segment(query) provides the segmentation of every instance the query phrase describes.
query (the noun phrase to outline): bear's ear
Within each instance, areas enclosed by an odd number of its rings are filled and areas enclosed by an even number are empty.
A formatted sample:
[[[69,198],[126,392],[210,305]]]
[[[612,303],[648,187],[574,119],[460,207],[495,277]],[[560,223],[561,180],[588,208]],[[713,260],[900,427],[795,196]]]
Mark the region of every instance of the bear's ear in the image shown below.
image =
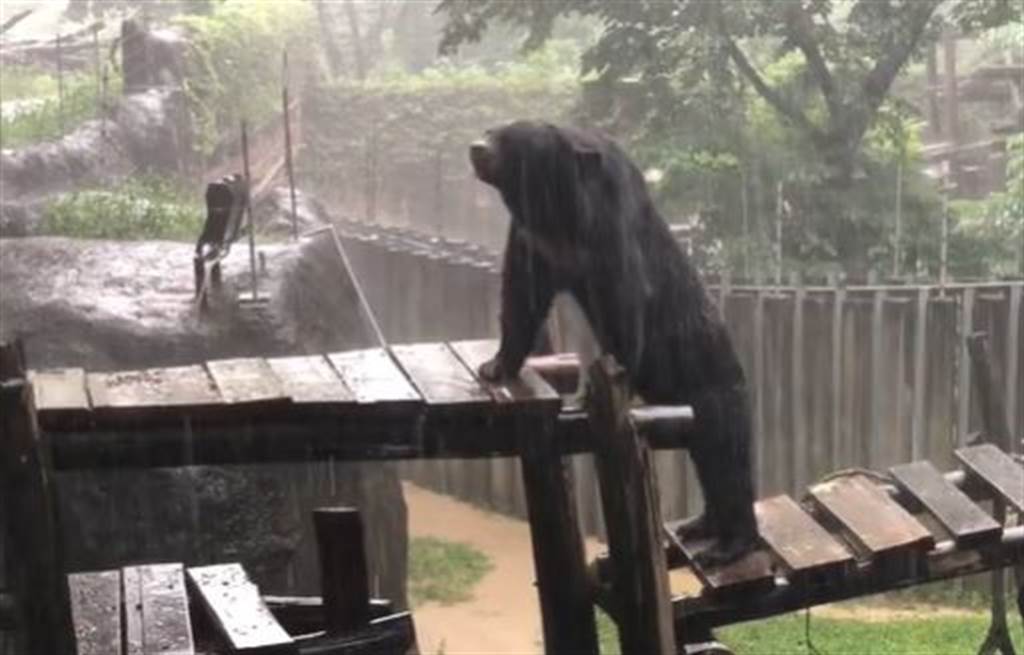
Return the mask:
[[[573,144],[573,149],[579,170],[585,174],[595,172],[600,169],[602,162],[602,153],[599,149],[589,145],[577,142]]]

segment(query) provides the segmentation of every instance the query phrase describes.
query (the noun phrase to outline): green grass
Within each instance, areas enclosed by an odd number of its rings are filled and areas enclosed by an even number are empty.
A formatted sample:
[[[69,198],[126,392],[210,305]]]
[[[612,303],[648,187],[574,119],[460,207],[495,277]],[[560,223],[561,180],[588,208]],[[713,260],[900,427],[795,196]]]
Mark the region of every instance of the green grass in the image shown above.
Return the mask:
[[[109,190],[83,190],[66,195],[50,203],[45,209],[41,231],[46,234],[76,237],[126,240],[145,239],[163,239],[185,241],[193,241],[198,238],[205,218],[205,213],[199,197],[178,187],[173,183],[157,178],[135,178],[123,182]]]
[[[852,619],[817,618],[812,614],[810,624],[810,640],[816,650],[823,655],[975,655],[985,636],[989,623],[987,613],[979,613],[968,616],[944,616],[928,619],[926,609],[919,618],[884,621],[864,621]],[[739,655],[801,655],[815,652],[806,644],[804,612],[797,612],[765,620],[751,622],[717,630],[717,637]],[[620,651],[615,627],[607,617],[599,612],[598,625],[602,655],[617,655]],[[1020,617],[1011,611],[1010,629],[1017,653],[1024,647],[1024,639]]]
[[[409,594],[414,607],[431,601],[447,605],[470,600],[473,588],[493,566],[485,554],[463,543],[445,541],[429,537],[416,537],[411,540],[409,563]]]

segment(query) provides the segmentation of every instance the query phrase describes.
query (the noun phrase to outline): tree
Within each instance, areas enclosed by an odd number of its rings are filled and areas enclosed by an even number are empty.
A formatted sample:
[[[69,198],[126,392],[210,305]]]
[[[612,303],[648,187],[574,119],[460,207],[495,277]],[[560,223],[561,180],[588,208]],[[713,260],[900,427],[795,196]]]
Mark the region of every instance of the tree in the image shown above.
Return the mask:
[[[824,0],[677,0],[673,2],[600,2],[589,0],[554,0],[512,3],[501,0],[443,0],[438,7],[447,17],[441,47],[444,52],[479,39],[492,23],[512,23],[527,29],[526,48],[545,42],[557,18],[575,14],[599,17],[605,27],[599,41],[583,56],[582,73],[603,80],[637,79],[641,91],[660,100],[651,106],[652,113],[673,113],[697,101],[718,120],[737,119],[743,95],[752,91],[814,155],[817,178],[813,184],[829,193],[803,194],[803,212],[829,217],[826,233],[816,235],[839,261],[861,258],[872,235],[849,205],[849,197],[860,192],[865,180],[880,173],[865,151],[865,139],[878,123],[894,81],[907,62],[938,34],[938,24],[947,16],[975,29],[1013,19],[1014,0]],[[764,67],[782,61],[798,61],[796,73],[773,81]]]

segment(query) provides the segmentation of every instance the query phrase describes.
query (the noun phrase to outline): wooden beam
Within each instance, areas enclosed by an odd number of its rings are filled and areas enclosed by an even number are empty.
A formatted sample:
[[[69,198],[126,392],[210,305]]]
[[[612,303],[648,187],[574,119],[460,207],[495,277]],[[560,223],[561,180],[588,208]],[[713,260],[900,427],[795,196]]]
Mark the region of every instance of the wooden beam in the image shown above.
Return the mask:
[[[19,342],[0,344],[0,416],[0,502],[6,502],[5,546],[7,562],[12,564],[7,582],[21,601],[24,635],[28,652],[63,654],[73,652],[69,592],[64,576],[63,559],[56,513],[55,479],[48,439],[38,428],[32,385],[25,378],[23,350]]]
[[[562,653],[578,653],[582,655],[598,655],[598,645],[596,624],[575,502],[571,495],[572,483],[567,465],[555,442],[554,423],[552,419],[543,422],[540,430],[518,431],[517,436],[530,529],[537,588],[541,609],[545,652],[551,655]]]
[[[676,639],[672,621],[666,559],[662,544],[660,511],[654,470],[648,446],[640,440],[629,420],[628,408],[631,398],[625,371],[608,355],[592,365],[590,377],[589,417],[594,439],[595,459],[607,528],[611,567],[612,593],[616,606],[621,648],[624,655],[674,655]]]

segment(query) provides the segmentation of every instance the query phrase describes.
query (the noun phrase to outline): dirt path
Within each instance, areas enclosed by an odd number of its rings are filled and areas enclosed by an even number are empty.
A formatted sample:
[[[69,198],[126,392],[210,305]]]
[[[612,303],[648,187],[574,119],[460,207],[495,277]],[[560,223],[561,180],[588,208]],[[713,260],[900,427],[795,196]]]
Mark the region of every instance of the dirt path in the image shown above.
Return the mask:
[[[423,655],[482,654],[522,654],[542,652],[540,615],[537,596],[533,583],[534,577],[529,528],[526,522],[478,509],[470,505],[410,484],[403,484],[408,509],[410,536],[429,536],[466,543],[486,553],[494,566],[476,588],[473,601],[445,607],[432,603],[415,609],[417,635]],[[673,590],[692,589],[696,582],[684,575],[673,578]],[[585,544],[588,560],[604,550],[604,545],[589,538]]]

